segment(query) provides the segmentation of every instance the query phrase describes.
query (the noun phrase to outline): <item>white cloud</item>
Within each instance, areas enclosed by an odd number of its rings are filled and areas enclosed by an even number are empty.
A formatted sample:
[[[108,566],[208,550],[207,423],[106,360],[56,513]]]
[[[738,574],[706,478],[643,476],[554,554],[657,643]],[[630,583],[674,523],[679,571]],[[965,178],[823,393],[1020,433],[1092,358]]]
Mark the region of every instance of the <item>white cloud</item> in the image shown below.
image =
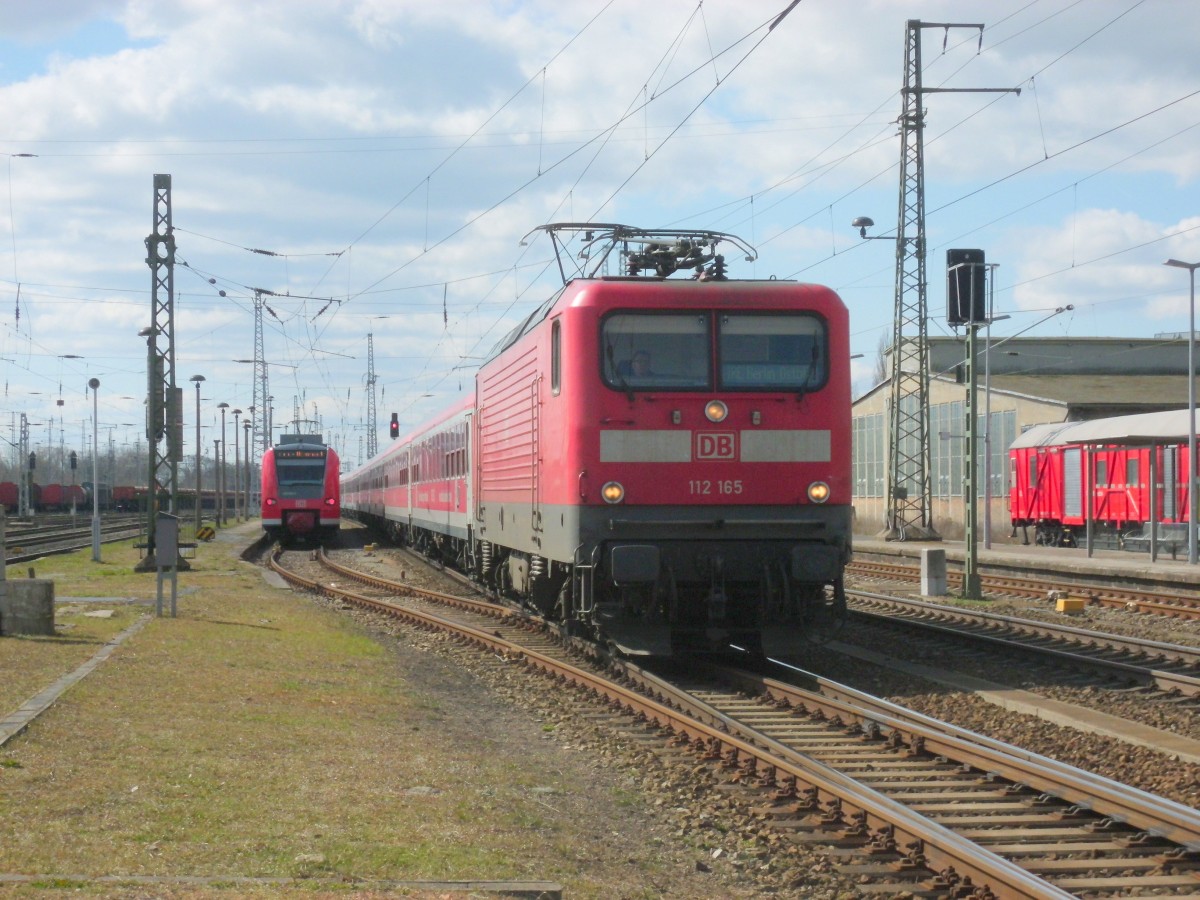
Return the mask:
[[[874,237],[895,233],[899,148],[897,137],[906,20],[953,21],[965,14],[953,0],[875,0],[854,4],[802,3],[737,67],[761,32],[712,63],[707,59],[786,8],[785,0],[690,5],[554,0],[437,4],[415,0],[220,0],[60,2],[16,4],[0,48],[0,99],[7,113],[2,153],[37,153],[37,159],[8,159],[0,189],[0,357],[27,359],[31,377],[54,383],[55,350],[79,346],[117,396],[139,394],[145,379],[135,331],[149,320],[150,275],[142,242],[152,227],[152,175],[171,173],[179,256],[193,268],[176,272],[180,369],[205,373],[210,394],[247,390],[248,372],[228,360],[252,355],[252,288],[341,300],[316,318],[322,300],[277,299],[265,321],[269,357],[308,369],[271,371],[281,397],[311,393],[346,435],[361,415],[366,333],[375,332],[378,374],[392,396],[428,409],[458,387],[463,356],[478,355],[558,284],[556,266],[536,285],[524,264],[546,257],[545,240],[521,249],[519,238],[545,221],[589,218],[729,230],[761,245],[758,264],[735,263],[734,274],[791,275],[841,288],[868,355],[891,317],[893,244],[860,241],[848,222],[860,214],[875,218]],[[1131,308],[1143,330],[1175,330],[1184,284],[1160,260],[1198,257],[1196,238],[1155,240],[1195,221],[1197,168],[1193,132],[1170,138],[1200,112],[1196,99],[1145,116],[1198,81],[1200,59],[1192,48],[1200,11],[1189,4],[1141,3],[1107,30],[1096,28],[1130,8],[1114,0],[1047,8],[1017,0],[988,3],[982,53],[972,33],[923,33],[926,87],[1023,87],[1022,95],[927,94],[926,169],[931,310],[942,308],[941,261],[947,246],[979,246],[1000,264],[998,302],[1029,311],[1071,303],[1090,312],[1058,327],[1128,328]],[[18,281],[28,309],[17,331],[11,317]]]

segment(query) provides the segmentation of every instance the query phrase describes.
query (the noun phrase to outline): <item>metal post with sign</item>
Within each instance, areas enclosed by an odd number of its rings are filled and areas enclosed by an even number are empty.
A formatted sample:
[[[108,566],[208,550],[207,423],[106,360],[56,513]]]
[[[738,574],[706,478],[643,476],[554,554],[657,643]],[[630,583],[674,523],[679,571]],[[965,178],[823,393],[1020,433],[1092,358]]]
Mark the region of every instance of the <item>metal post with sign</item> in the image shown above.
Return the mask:
[[[154,550],[157,575],[156,616],[163,617],[163,586],[165,573],[169,573],[171,584],[171,593],[170,610],[171,617],[177,617],[177,575],[179,520],[179,516],[158,511],[155,521],[155,541]]]

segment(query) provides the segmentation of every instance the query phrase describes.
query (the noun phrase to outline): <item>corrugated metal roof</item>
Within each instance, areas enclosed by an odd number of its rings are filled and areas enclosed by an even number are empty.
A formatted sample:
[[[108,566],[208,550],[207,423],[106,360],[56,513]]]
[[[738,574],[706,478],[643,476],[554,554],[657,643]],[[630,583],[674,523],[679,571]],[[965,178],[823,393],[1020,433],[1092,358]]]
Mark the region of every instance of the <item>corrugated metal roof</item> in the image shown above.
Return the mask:
[[[1189,436],[1189,409],[1174,410],[1070,423],[1053,423],[1031,427],[1014,441],[1009,449],[1074,443],[1121,444],[1158,444],[1185,443]]]
[[[991,390],[1004,391],[1060,402],[1073,406],[1110,406],[1131,404],[1141,406],[1181,407],[1187,404],[1187,383],[1181,376],[1153,375],[1057,375],[1051,374],[1029,375],[992,375],[990,379]]]

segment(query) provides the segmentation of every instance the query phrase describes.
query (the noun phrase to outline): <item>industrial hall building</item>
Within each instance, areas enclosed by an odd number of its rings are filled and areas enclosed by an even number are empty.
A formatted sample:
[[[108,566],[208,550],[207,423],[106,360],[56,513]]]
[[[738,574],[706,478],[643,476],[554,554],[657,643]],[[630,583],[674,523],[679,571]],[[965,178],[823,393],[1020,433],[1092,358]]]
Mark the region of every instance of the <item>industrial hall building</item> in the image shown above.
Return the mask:
[[[984,502],[989,503],[992,542],[1020,542],[1021,536],[1012,537],[1008,501],[1009,470],[1008,449],[1017,436],[1034,425],[1087,420],[1188,407],[1186,332],[1143,339],[1101,338],[992,338],[985,365],[983,336],[977,339],[979,357],[976,370],[979,450],[980,535],[985,521]],[[965,337],[928,338],[930,466],[933,526],[942,537],[955,540],[964,537],[965,505]],[[884,380],[853,401],[853,461],[855,532],[866,537],[881,534],[885,524],[890,381]],[[890,352],[883,363],[890,366]]]

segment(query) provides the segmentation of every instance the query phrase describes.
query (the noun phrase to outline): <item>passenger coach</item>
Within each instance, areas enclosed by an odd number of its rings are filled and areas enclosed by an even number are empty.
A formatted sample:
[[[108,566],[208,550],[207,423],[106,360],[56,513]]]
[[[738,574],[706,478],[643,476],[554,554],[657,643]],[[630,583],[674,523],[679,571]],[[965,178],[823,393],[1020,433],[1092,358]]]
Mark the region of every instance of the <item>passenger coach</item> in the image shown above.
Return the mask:
[[[635,653],[722,649],[731,643],[757,651],[765,629],[780,625],[824,634],[844,612],[842,573],[851,549],[850,400],[847,308],[825,287],[778,280],[729,280],[716,244],[738,239],[712,232],[643,232],[621,226],[546,226],[557,247],[565,233],[581,232],[592,260],[617,252],[624,275],[583,274],[570,280],[499,344],[478,371],[473,395],[350,474],[343,489],[348,514],[385,526],[393,536],[449,560],[497,590]]]

